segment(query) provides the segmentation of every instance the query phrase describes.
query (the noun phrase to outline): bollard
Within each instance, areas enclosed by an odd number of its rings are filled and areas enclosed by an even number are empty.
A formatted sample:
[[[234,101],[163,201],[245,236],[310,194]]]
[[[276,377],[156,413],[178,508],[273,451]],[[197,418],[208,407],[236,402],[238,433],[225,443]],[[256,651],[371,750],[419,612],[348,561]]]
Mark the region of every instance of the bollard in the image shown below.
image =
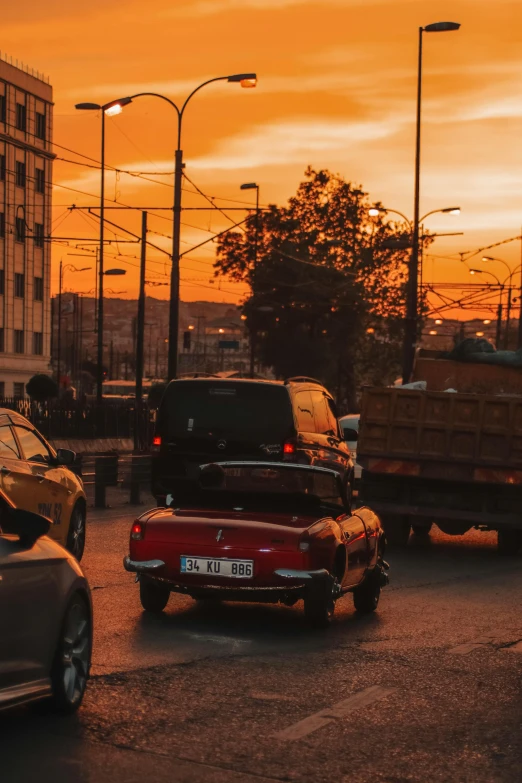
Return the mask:
[[[106,486],[117,486],[118,476],[118,454],[95,457],[95,508],[107,508],[106,499]]]
[[[141,485],[147,482],[150,477],[150,457],[147,455],[133,455],[131,458],[130,485],[130,504],[135,505],[140,505],[141,503],[140,495]]]

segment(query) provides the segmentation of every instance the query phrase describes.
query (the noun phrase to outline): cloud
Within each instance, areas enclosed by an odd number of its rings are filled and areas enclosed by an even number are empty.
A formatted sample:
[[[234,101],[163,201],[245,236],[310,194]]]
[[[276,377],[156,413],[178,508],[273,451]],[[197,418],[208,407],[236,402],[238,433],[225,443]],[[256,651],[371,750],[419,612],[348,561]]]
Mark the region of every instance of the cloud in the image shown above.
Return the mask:
[[[351,144],[382,139],[395,133],[399,125],[393,121],[373,122],[325,121],[304,119],[278,122],[257,127],[222,141],[212,153],[190,160],[190,169],[209,170],[224,170],[247,169],[271,165],[283,166],[295,163],[306,165],[312,156],[325,156],[335,152],[342,152]]]

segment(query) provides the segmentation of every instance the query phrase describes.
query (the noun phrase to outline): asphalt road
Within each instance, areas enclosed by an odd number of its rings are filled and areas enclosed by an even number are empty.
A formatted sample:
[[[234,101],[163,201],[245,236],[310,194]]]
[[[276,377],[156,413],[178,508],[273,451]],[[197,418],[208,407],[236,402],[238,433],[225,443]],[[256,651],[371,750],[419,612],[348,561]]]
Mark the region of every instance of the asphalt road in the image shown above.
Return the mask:
[[[292,608],[233,604],[204,605],[173,594],[163,617],[144,617],[140,607],[137,587],[122,567],[132,515],[122,508],[107,512],[92,512],[84,565],[94,593],[95,637],[93,674],[84,703],[77,717],[62,718],[26,708],[0,716],[0,780],[4,783],[142,783],[146,779],[159,783],[258,783],[273,781],[371,783],[412,781],[484,783],[522,781],[522,705],[520,679],[522,660],[522,558],[504,559],[497,556],[493,534],[471,534],[454,539],[435,532],[429,543],[411,540],[406,551],[389,551],[391,584],[383,593],[378,612],[372,617],[356,617],[350,595],[339,601],[333,626],[327,631],[312,631],[305,626],[301,605]]]

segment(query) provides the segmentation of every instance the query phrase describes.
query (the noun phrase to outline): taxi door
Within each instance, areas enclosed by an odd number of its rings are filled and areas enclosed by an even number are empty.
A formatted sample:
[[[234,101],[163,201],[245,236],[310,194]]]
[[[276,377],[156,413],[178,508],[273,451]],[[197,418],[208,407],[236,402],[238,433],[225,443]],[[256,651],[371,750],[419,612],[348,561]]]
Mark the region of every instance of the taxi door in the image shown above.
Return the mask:
[[[14,428],[24,458],[31,474],[32,489],[30,497],[26,498],[22,507],[40,514],[49,518],[54,522],[49,534],[52,538],[62,543],[66,540],[71,510],[71,503],[70,498],[72,494],[63,468],[54,464],[54,458],[47,445],[38,435],[36,431],[17,424]]]
[[[32,489],[33,483],[31,469],[21,457],[19,446],[14,436],[10,421],[6,415],[1,415],[0,420],[0,487],[13,504],[18,507],[25,508]]]

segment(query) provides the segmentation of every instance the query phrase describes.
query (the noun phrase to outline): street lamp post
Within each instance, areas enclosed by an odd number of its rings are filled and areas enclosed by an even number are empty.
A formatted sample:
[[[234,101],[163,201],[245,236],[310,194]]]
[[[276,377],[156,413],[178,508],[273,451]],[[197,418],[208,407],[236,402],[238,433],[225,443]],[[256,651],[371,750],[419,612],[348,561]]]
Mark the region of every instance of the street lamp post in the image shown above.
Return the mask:
[[[182,122],[185,110],[192,97],[204,87],[212,83],[220,81],[226,81],[230,83],[238,83],[243,87],[256,87],[257,77],[255,73],[240,73],[227,76],[215,77],[204,82],[194,89],[179,108],[177,104],[169,98],[161,94],[149,92],[140,93],[113,101],[103,108],[117,106],[122,107],[141,97],[155,97],[163,100],[173,107],[177,115],[177,142],[175,154],[173,221],[172,250],[171,286],[169,314],[168,381],[177,376],[178,362],[179,303],[180,275],[180,240],[182,196],[183,152],[181,148]],[[92,108],[94,104],[81,104],[76,108]]]
[[[512,292],[512,280],[514,273],[517,270],[512,271],[509,265],[504,260],[497,257],[489,256],[483,256],[481,260],[484,262],[501,262],[508,272],[508,277],[505,281],[509,280],[507,301],[506,314],[506,327],[504,337],[504,349],[507,350],[509,342],[509,334],[511,310]],[[522,287],[520,293],[522,296]]]
[[[499,303],[497,309],[497,314],[496,337],[495,339],[497,351],[500,348],[501,334],[503,310],[503,297],[505,282],[501,283],[497,276],[487,270],[477,269],[469,269],[471,275],[480,274],[488,274],[493,277],[499,287],[500,294],[499,299]]]
[[[260,190],[258,184],[254,182],[245,183],[240,186],[240,190],[247,190],[256,189],[255,226],[254,251],[252,274],[252,295],[255,296],[255,288],[257,267],[258,253],[259,225],[259,194]],[[254,324],[250,330],[250,376],[254,379],[255,367],[256,334]]]
[[[460,28],[460,24],[452,22],[439,22],[419,27],[418,58],[417,96],[416,125],[415,164],[414,199],[414,211],[412,237],[412,246],[408,277],[407,307],[403,351],[403,383],[409,382],[413,368],[416,347],[417,333],[418,284],[419,230],[420,220],[419,216],[420,208],[420,165],[421,143],[421,113],[422,91],[422,66],[423,32],[431,33],[455,31]]]
[[[79,110],[101,111],[101,169],[100,202],[99,257],[98,264],[99,283],[98,298],[98,324],[97,359],[97,403],[101,405],[102,399],[103,365],[103,286],[104,264],[104,221],[105,195],[105,115],[112,116],[121,113],[123,106],[130,103],[130,99],[124,98],[119,100],[109,102],[102,105],[94,103],[82,103],[76,104],[75,108]]]

